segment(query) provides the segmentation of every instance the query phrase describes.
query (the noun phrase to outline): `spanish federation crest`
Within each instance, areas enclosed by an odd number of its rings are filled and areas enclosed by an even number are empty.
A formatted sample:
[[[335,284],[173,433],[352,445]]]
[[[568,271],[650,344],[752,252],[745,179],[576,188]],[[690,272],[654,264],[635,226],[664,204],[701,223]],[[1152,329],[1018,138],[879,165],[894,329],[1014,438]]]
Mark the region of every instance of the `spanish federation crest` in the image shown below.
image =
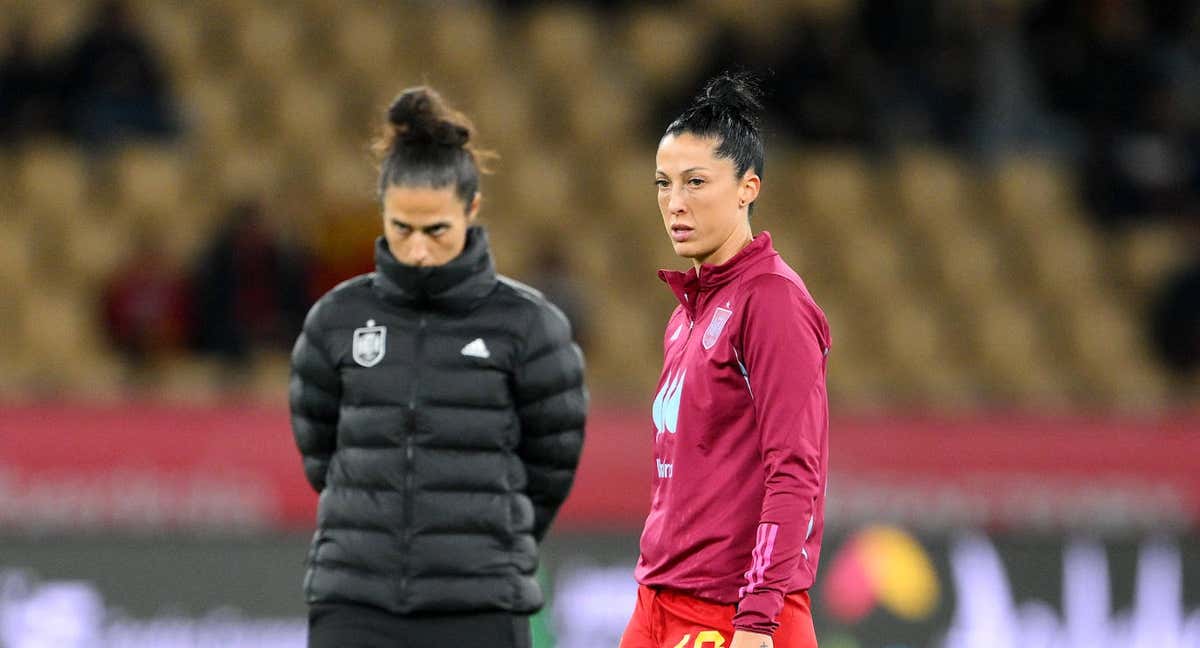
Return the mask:
[[[718,307],[715,312],[712,319],[709,324],[702,339],[702,344],[705,349],[711,349],[716,342],[727,322],[732,315],[732,311],[726,308]]]
[[[372,367],[379,363],[385,355],[386,347],[386,326],[375,326],[375,320],[367,320],[367,325],[354,331],[352,350],[352,355],[355,362],[364,367]]]

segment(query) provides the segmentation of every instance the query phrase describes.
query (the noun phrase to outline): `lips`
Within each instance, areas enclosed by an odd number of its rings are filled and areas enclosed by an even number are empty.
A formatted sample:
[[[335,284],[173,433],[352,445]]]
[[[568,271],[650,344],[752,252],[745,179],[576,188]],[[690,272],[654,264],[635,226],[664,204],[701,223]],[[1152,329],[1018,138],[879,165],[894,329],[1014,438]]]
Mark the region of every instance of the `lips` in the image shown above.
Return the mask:
[[[677,224],[670,227],[672,241],[679,243],[685,242],[691,239],[694,233],[694,229],[688,226]]]

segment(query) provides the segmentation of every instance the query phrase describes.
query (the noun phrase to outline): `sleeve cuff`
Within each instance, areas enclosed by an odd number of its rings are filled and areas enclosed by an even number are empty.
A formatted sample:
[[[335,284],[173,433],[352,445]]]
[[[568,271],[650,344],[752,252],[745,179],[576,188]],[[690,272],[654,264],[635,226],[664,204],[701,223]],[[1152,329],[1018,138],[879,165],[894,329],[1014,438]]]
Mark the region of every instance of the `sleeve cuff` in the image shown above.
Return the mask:
[[[733,622],[734,629],[773,636],[779,625],[777,619],[783,606],[783,596],[775,591],[764,590],[748,594],[740,601]]]

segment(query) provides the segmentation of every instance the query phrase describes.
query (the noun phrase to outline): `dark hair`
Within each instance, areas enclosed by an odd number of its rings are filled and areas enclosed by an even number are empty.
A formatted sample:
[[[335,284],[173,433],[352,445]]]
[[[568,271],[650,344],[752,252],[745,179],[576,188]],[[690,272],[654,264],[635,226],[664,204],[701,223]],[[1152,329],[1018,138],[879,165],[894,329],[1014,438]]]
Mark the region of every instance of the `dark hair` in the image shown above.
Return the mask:
[[[715,137],[717,141],[716,157],[732,159],[739,179],[750,169],[762,177],[764,166],[764,148],[760,128],[760,114],[762,110],[762,95],[757,78],[749,72],[726,72],[708,81],[689,107],[666,128],[666,135],[689,133],[704,137]]]
[[[403,90],[389,107],[383,134],[372,146],[381,159],[378,190],[381,198],[389,186],[426,186],[436,188],[453,186],[457,197],[468,207],[478,191],[481,173],[488,173],[485,162],[495,156],[489,152],[481,151],[469,143],[475,130],[466,116],[450,107],[436,91],[429,87],[420,86]]]

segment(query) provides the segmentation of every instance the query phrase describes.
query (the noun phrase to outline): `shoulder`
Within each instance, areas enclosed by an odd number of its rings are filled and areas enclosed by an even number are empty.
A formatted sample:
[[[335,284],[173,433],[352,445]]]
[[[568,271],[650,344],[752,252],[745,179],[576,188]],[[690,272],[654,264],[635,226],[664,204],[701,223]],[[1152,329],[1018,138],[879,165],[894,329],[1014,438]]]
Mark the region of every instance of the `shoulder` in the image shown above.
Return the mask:
[[[796,320],[806,323],[826,347],[829,343],[829,326],[825,315],[797,273],[781,261],[774,264],[766,265],[760,270],[745,278],[742,285],[741,295],[747,322],[763,317],[769,322],[784,318]]]
[[[375,273],[366,273],[342,282],[319,298],[307,314],[304,325],[305,331],[314,334],[337,327],[342,320],[356,317],[363,309],[363,304],[375,299],[371,289]]]
[[[554,340],[570,340],[572,336],[569,322],[564,313],[538,290],[524,283],[503,275],[497,275],[498,286],[493,296],[493,300],[498,306],[511,312],[517,322],[525,327],[525,332],[529,334],[543,332]]]

